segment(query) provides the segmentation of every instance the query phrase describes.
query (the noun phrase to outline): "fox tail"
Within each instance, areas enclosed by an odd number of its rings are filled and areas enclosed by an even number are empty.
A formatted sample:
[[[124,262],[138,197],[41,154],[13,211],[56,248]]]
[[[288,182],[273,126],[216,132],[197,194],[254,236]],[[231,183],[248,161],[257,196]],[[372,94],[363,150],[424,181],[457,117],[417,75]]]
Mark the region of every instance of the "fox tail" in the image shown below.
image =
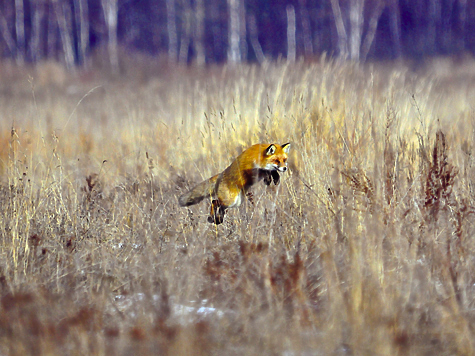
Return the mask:
[[[220,175],[218,174],[200,183],[186,193],[180,196],[178,199],[180,206],[188,206],[196,204],[200,202],[207,197],[212,197],[215,195],[215,191],[216,183]]]

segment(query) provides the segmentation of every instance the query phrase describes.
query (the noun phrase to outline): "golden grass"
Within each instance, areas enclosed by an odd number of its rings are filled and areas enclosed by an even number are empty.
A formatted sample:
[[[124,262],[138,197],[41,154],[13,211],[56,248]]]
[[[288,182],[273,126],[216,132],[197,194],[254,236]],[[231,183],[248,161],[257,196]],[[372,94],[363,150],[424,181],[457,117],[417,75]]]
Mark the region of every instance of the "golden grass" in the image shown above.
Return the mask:
[[[68,75],[50,63],[33,69],[0,69],[0,232],[0,354],[175,355],[350,355],[468,355],[474,353],[474,193],[474,63],[465,63],[453,79],[450,70],[437,70],[436,64],[425,71],[413,72],[403,65],[370,66],[336,63],[323,58],[317,63],[266,63],[262,67],[249,65],[199,68],[170,68],[157,64],[129,69],[122,78],[109,78],[94,71]],[[293,142],[288,171],[277,188],[255,187],[253,202],[229,211],[222,226],[207,224],[208,202],[187,209],[178,207],[177,197],[192,185],[224,169],[241,150],[256,142]]]

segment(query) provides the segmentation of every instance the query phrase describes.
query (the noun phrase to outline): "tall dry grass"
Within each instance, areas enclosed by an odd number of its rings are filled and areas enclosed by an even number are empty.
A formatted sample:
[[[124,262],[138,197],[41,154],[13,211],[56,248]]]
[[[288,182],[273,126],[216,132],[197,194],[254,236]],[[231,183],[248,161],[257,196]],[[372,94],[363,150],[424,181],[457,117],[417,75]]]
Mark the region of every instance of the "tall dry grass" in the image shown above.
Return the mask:
[[[439,68],[439,62],[418,73],[401,64],[366,66],[336,63],[323,58],[317,63],[268,63],[262,66],[210,67],[204,70],[156,65],[131,66],[121,78],[110,78],[95,71],[68,75],[50,63],[43,67],[0,70],[0,203],[0,354],[17,355],[83,354],[238,355],[468,355],[474,353],[474,192],[474,129],[475,63]],[[255,142],[292,142],[290,168],[276,188],[254,187],[254,199],[227,213],[225,223],[217,227],[206,222],[208,203],[179,209],[176,197],[194,184],[224,169],[240,151]]]

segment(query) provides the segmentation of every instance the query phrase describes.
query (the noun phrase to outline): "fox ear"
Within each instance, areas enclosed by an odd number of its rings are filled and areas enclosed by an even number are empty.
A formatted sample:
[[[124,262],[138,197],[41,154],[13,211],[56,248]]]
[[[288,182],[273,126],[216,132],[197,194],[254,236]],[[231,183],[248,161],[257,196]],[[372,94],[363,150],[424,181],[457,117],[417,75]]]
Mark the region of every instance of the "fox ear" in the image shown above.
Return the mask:
[[[265,154],[268,156],[273,155],[275,153],[276,149],[275,145],[273,144],[272,144],[266,149]]]
[[[281,146],[283,150],[285,153],[289,153],[291,145],[290,143],[286,143]]]

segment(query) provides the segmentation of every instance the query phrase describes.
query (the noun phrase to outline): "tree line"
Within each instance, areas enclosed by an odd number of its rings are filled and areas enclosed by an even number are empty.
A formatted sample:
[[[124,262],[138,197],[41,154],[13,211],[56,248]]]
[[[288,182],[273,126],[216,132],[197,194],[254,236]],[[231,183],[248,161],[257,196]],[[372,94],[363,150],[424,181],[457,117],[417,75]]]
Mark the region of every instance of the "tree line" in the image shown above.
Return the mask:
[[[19,64],[50,59],[62,61],[67,67],[88,66],[91,52],[98,46],[106,47],[111,67],[118,70],[120,46],[131,51],[144,51],[154,55],[166,54],[170,62],[203,64],[208,63],[255,61],[259,62],[284,57],[291,61],[301,56],[312,57],[326,53],[331,56],[363,62],[369,59],[420,58],[428,56],[473,52],[475,48],[475,2],[466,0],[5,0],[0,2],[0,54],[2,58],[12,58]]]

